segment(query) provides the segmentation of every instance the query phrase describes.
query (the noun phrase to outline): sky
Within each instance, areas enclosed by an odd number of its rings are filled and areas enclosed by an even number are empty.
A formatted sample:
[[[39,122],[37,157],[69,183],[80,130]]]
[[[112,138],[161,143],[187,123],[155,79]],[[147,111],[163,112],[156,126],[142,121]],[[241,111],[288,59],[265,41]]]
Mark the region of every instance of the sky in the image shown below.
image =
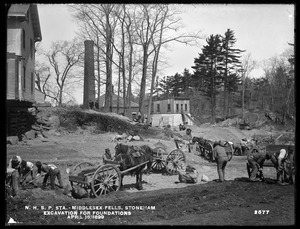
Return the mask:
[[[282,53],[290,47],[287,43],[294,43],[295,21],[294,15],[295,7],[293,4],[184,4],[179,6],[183,12],[181,16],[184,27],[181,31],[200,31],[206,37],[212,34],[217,34],[224,35],[227,29],[233,30],[237,41],[235,47],[246,51],[245,54],[250,53],[252,58],[257,61],[265,60]],[[41,46],[45,49],[49,48],[51,43],[58,40],[72,40],[76,35],[77,28],[66,5],[60,4],[38,4],[38,8],[42,37]],[[173,75],[176,73],[182,73],[185,68],[193,72],[192,67],[194,64],[194,58],[198,57],[201,52],[202,45],[205,45],[205,39],[202,39],[199,47],[186,46],[185,44],[175,43],[170,44],[171,50],[163,50],[164,58],[168,60],[168,66],[165,67],[162,73],[164,75]],[[74,95],[78,103],[82,103],[83,99],[83,90],[79,89]],[[258,77],[262,75],[262,69],[257,69],[251,73],[250,77]]]

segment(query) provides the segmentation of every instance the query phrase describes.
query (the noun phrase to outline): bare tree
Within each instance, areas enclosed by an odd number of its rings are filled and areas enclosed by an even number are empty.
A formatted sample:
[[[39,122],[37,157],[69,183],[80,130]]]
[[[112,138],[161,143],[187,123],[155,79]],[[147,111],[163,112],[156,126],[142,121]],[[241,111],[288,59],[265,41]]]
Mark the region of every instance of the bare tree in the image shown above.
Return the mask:
[[[142,122],[144,118],[144,114],[146,83],[148,66],[148,62],[150,55],[154,54],[152,65],[152,73],[150,95],[150,100],[152,99],[153,89],[154,85],[159,61],[160,49],[163,45],[174,41],[186,44],[187,45],[198,45],[197,41],[202,38],[199,34],[200,32],[192,34],[181,33],[178,31],[180,27],[179,23],[182,19],[174,17],[178,12],[170,10],[169,5],[140,5],[140,11],[139,17],[134,17],[135,21],[136,32],[139,39],[137,43],[138,45],[142,46],[143,57],[140,95],[139,100],[139,111],[142,116]],[[148,118],[151,110],[151,101],[149,101],[148,112]]]
[[[252,59],[251,54],[252,53],[248,53],[243,59],[242,62],[242,118],[244,119],[245,101],[245,84],[246,80],[249,76],[251,72],[255,69],[256,65],[256,62]]]
[[[65,87],[69,84],[72,84],[76,78],[72,73],[73,68],[81,61],[83,56],[83,52],[81,44],[75,39],[71,41],[57,41],[52,43],[51,49],[46,55],[51,66],[54,71],[55,77],[54,75],[55,81],[55,86],[47,89],[47,96],[56,101],[57,105],[61,106],[63,102],[63,96]]]

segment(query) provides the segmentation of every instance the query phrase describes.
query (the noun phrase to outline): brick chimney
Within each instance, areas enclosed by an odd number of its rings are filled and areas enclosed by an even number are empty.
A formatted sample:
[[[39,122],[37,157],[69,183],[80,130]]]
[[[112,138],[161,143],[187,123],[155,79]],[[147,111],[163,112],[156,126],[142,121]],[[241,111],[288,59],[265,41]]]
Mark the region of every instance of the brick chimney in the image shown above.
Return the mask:
[[[94,42],[91,40],[85,40],[84,42],[85,48],[84,67],[84,88],[83,103],[83,107],[87,109],[89,108],[89,104],[91,101],[95,103],[95,85],[94,66],[94,51],[93,46],[94,48]]]

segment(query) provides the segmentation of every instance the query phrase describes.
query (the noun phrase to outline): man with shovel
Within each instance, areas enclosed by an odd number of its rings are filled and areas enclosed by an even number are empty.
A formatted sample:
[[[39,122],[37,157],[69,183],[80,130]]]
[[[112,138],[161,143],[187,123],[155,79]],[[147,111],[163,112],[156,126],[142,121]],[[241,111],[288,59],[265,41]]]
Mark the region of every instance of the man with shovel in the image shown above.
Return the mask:
[[[42,162],[38,161],[36,163],[37,169],[38,167],[37,178],[43,171],[45,174],[45,176],[43,182],[43,187],[45,187],[48,179],[48,177],[50,177],[50,181],[51,189],[55,190],[55,178],[57,178],[59,182],[58,188],[63,188],[63,182],[62,182],[60,170],[54,165],[52,164],[40,163]]]

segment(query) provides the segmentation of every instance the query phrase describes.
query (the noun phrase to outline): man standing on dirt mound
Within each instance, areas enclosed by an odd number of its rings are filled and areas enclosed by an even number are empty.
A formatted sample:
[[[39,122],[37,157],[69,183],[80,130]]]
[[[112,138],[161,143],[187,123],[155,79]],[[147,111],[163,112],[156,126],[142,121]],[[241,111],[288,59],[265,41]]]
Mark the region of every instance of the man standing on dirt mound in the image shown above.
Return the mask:
[[[225,168],[229,159],[225,149],[222,143],[220,142],[215,142],[213,145],[213,149],[212,154],[213,152],[213,158],[215,158],[217,163],[217,170],[219,178],[219,182],[221,182],[225,181]]]
[[[36,165],[38,169],[37,175],[38,177],[41,173],[42,172],[46,173],[43,182],[43,186],[45,187],[47,183],[48,178],[50,175],[50,179],[51,189],[55,190],[55,180],[56,176],[59,182],[59,188],[63,188],[63,182],[62,182],[60,170],[54,165],[52,164],[48,164],[44,163],[42,164],[39,160],[38,162],[37,160]]]

